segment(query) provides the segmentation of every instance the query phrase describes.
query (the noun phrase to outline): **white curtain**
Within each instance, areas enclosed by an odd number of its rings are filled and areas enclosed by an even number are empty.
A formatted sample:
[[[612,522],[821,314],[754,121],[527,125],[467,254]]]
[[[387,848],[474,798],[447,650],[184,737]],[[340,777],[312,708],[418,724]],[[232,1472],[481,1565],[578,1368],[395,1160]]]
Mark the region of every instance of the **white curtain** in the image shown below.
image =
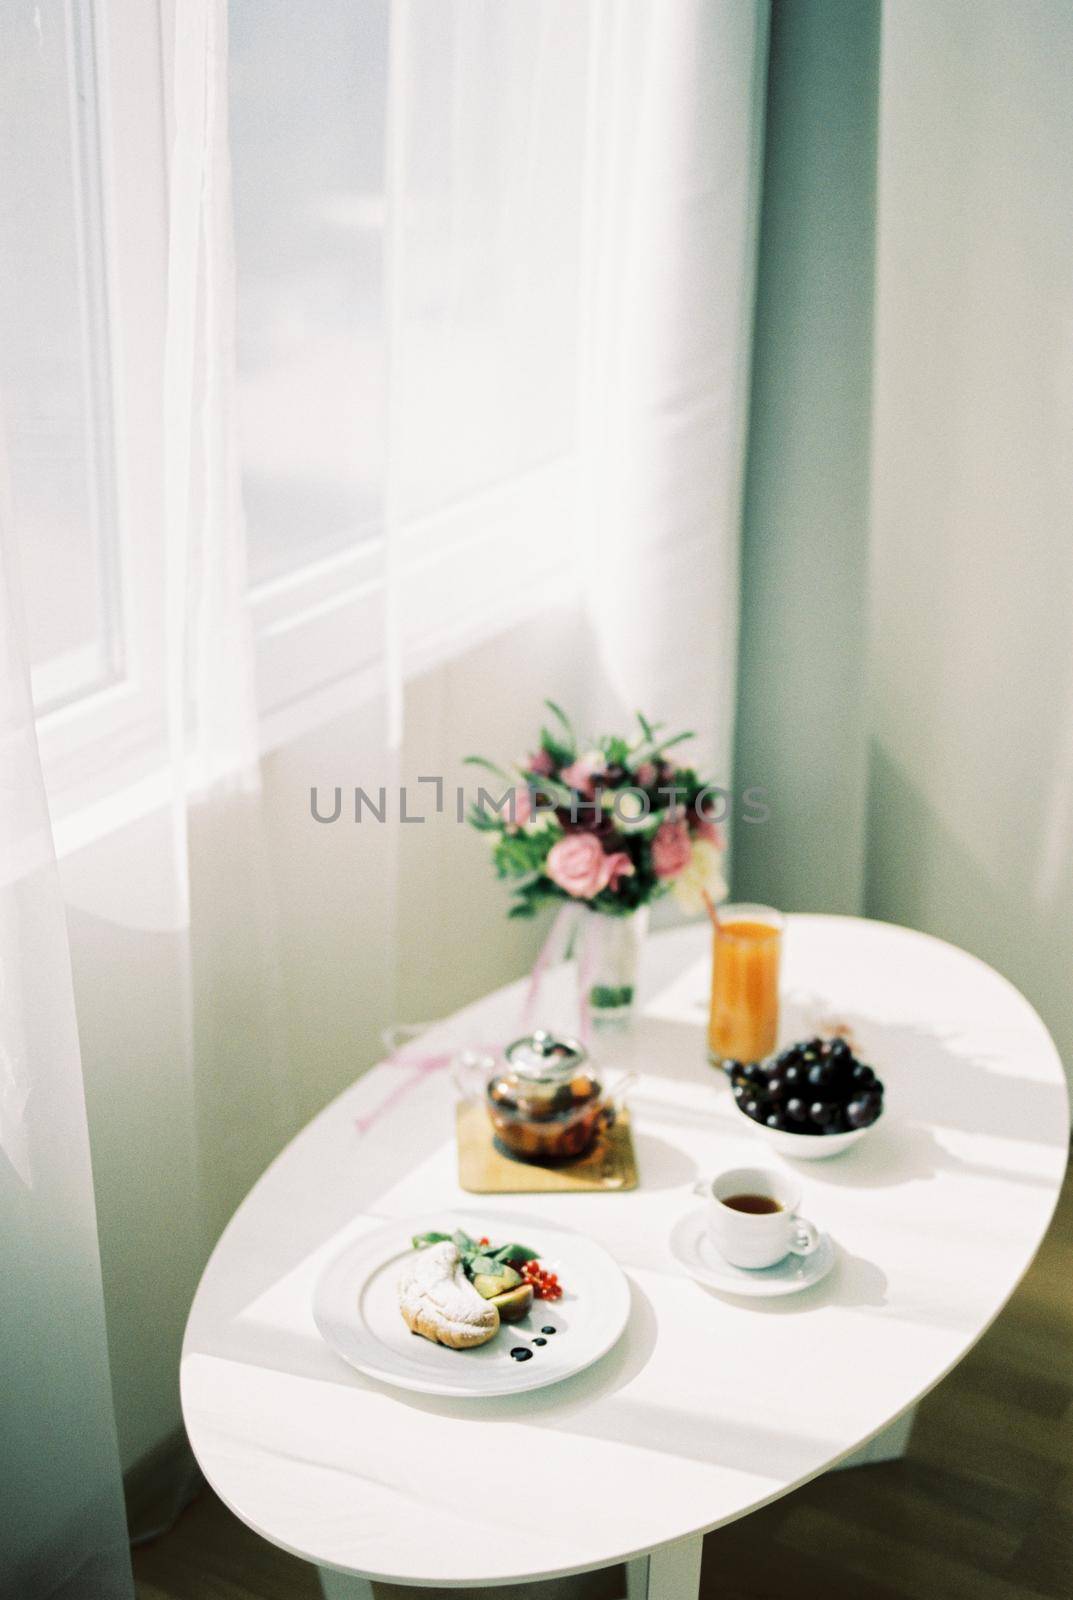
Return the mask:
[[[680,0],[675,4],[595,5],[591,11],[588,165],[584,220],[586,274],[581,357],[584,569],[586,605],[596,652],[593,717],[599,727],[620,722],[637,707],[697,732],[696,757],[728,781],[734,718],[737,645],[738,535],[747,411],[757,204],[766,68],[767,6]]]
[[[0,496],[0,1299],[3,1326],[0,1354],[0,1592],[24,1600],[119,1600],[133,1595],[108,1364],[93,1185],[65,919],[36,744],[10,497]]]
[[[211,1246],[228,1215],[294,1124],[293,1096],[287,1080],[275,909],[261,799],[253,661],[235,407],[235,272],[231,217],[226,10],[214,0],[192,0],[175,11],[173,118],[164,404],[165,590],[170,851],[158,863],[159,894],[171,914],[181,968],[189,1078],[194,1090],[196,1167],[195,1201],[205,1229],[200,1246]]]
[[[227,10],[220,0],[182,0],[164,53],[173,73],[160,523],[139,535],[159,544],[164,649],[151,806],[105,830],[61,862],[93,1151],[120,1457],[130,1466],[178,1425],[177,1376],[181,1332],[203,1258],[235,1205],[286,1137],[372,1059],[383,1026],[440,1011],[521,970],[536,950],[531,930],[499,931],[502,907],[478,841],[460,827],[317,827],[308,814],[310,785],[395,785],[438,770],[450,781],[467,750],[524,750],[545,691],[567,696],[596,725],[643,710],[697,726],[722,776],[729,758],[737,599],[737,531],[766,17],[763,0],[604,3],[391,0],[385,50],[382,206],[299,193],[288,234],[327,215],[381,219],[382,302],[349,349],[365,352],[358,385],[319,399],[352,420],[326,440],[284,409],[302,379],[302,340],[286,350],[285,380],[244,364],[241,315],[237,376],[229,114],[253,83],[253,133],[279,106],[258,79],[258,51],[291,10],[232,0],[244,58],[229,84]],[[257,708],[266,673],[301,680],[319,619],[351,616],[323,586],[299,619],[274,614],[270,637],[253,637],[246,583],[260,533],[244,521],[242,484],[311,488],[290,507],[295,537],[355,472],[347,451],[361,458],[361,504],[372,508],[354,627],[332,634],[340,663],[327,717],[288,712],[290,733],[261,753]],[[109,1424],[100,1305],[61,1346],[101,1428]],[[34,974],[33,996],[52,998],[51,1026],[71,997],[58,899],[50,958]],[[313,315],[282,268],[266,289],[276,332]],[[85,1163],[63,1178],[93,1274],[92,1195]],[[64,1118],[82,1114],[73,1032],[67,1042]],[[5,1147],[19,1153],[28,1126],[16,1091]],[[241,312],[249,225],[239,193],[238,294]],[[115,1445],[97,1450],[98,1477],[116,1493]],[[48,848],[42,809],[8,843],[17,856],[29,830]],[[19,1083],[43,1082],[47,1065],[25,1050]],[[73,1262],[56,1247],[51,1281],[59,1294]],[[332,338],[311,337],[323,385]],[[11,1457],[18,1468],[34,1458],[28,1431]],[[368,457],[361,417],[379,438]],[[286,70],[302,84],[300,52]]]

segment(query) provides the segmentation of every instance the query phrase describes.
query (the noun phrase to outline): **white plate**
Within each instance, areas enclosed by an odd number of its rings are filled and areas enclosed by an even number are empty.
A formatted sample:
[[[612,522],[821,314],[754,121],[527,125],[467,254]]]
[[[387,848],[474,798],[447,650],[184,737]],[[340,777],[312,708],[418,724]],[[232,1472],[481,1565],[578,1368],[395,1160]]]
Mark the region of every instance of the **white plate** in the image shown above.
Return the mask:
[[[335,1351],[359,1371],[393,1385],[418,1392],[461,1397],[488,1397],[534,1390],[559,1382],[595,1362],[617,1342],[629,1318],[630,1286],[620,1267],[603,1248],[581,1235],[566,1232],[529,1217],[447,1211],[403,1219],[352,1240],[323,1271],[314,1291],[313,1314],[320,1333]],[[462,1352],[443,1347],[412,1333],[400,1314],[396,1286],[414,1235],[433,1230],[450,1233],[460,1227],[474,1237],[490,1236],[494,1243],[521,1242],[538,1252],[542,1264],[558,1274],[564,1293],[559,1301],[534,1300],[531,1312],[519,1322],[503,1326],[489,1343]],[[545,1324],[558,1330],[524,1362],[511,1358],[511,1348],[530,1345]]]
[[[817,1249],[808,1256],[788,1255],[779,1263],[763,1269],[746,1269],[737,1267],[726,1261],[711,1242],[707,1230],[707,1206],[688,1213],[676,1223],[670,1234],[670,1248],[675,1258],[688,1274],[707,1286],[740,1296],[762,1297],[781,1296],[798,1292],[819,1282],[828,1274],[835,1261],[835,1248],[828,1234],[821,1234]]]

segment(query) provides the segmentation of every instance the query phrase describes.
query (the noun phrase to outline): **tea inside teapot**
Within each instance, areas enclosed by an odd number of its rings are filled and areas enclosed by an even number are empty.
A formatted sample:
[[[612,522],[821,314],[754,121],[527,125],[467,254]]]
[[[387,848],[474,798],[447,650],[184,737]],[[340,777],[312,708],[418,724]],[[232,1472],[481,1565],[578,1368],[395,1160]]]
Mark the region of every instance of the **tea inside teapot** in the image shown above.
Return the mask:
[[[530,1160],[559,1160],[579,1156],[592,1144],[605,1108],[601,1083],[592,1072],[586,1050],[575,1040],[559,1038],[542,1029],[507,1046],[504,1067],[493,1073],[487,1084],[488,1110],[498,1139],[511,1153]]]

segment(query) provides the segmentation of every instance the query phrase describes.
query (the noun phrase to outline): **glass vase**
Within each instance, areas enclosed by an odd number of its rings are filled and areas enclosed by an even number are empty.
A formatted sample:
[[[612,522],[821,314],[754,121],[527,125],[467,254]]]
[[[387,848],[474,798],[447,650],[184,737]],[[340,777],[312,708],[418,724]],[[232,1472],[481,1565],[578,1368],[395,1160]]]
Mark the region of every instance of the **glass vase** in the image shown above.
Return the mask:
[[[597,1029],[627,1027],[633,1014],[641,951],[648,927],[648,907],[623,915],[610,915],[593,912],[585,912],[575,952],[581,1014]]]

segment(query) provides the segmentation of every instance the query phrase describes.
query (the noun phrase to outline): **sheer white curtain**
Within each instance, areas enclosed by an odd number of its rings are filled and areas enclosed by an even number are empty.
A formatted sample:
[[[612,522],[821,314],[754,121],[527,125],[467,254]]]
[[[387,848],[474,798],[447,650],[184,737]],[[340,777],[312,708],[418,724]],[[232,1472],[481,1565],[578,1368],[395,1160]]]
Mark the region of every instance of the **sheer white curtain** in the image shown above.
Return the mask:
[[[597,5],[592,9],[587,186],[584,219],[586,277],[581,359],[585,599],[596,651],[596,717],[600,726],[640,708],[697,731],[697,758],[712,763],[721,783],[729,779],[737,652],[738,537],[747,410],[754,262],[766,68],[767,6],[680,0],[675,4]]]
[[[474,585],[522,584],[556,563],[580,580],[594,648],[590,715],[622,717],[639,704],[694,725],[726,771],[732,727],[737,598],[737,524],[741,487],[766,43],[766,6],[683,0],[673,6],[555,3],[510,8],[466,0],[430,9],[395,0],[392,114],[398,123],[388,202],[395,246],[389,279],[389,387],[397,393],[387,463],[389,502],[405,560],[422,510],[457,505],[477,524],[471,490],[498,479],[512,486],[480,571],[460,575]],[[405,605],[415,629],[425,588],[417,577]]]
[[[0,1361],[0,1591],[23,1600],[120,1600],[133,1595],[107,1353],[94,1197],[67,934],[36,742],[10,497],[0,494],[0,1300],[3,1326]]]
[[[726,772],[737,606],[738,511],[766,4],[747,0],[493,0],[339,8],[339,28],[358,24],[384,53],[381,99],[343,96],[339,127],[310,118],[320,78],[303,79],[302,26],[281,67],[289,94],[272,92],[266,52],[293,20],[293,7],[231,0],[242,70],[228,78],[228,12],[221,0],[181,0],[167,38],[171,128],[166,328],[124,328],[162,363],[160,520],[138,530],[152,563],[146,601],[161,620],[161,693],[151,715],[152,806],[99,830],[61,863],[93,1152],[117,1424],[122,1464],[136,1462],[178,1424],[177,1371],[185,1315],[207,1250],[236,1203],[289,1133],[372,1059],[380,1029],[514,975],[533,956],[537,933],[502,936],[481,844],[457,827],[318,828],[308,814],[310,784],[362,784],[370,791],[451,767],[470,749],[524,749],[543,693],[566,682],[582,717],[618,719],[636,708],[694,724]],[[84,1152],[62,1174],[65,1211],[79,1225],[63,1249],[48,1242],[54,1292],[91,1296],[94,1207]],[[52,899],[49,954],[26,996],[51,999],[50,1027],[66,1016],[61,1112],[51,1127],[82,1117],[59,899]],[[380,191],[301,188],[324,145],[356,126],[382,153]],[[370,301],[353,317],[317,270],[321,227],[342,228],[335,249],[366,249],[371,228],[381,253]],[[109,1427],[99,1297],[95,1314],[64,1322],[67,1381],[90,1399],[98,1429]],[[0,1085],[0,1124],[12,1174],[25,1153],[21,1093],[46,1085],[58,1059],[24,1048],[12,1082]],[[299,110],[312,143],[269,204],[249,200],[250,148],[280,151]],[[47,818],[40,804],[7,823],[2,849],[20,862],[34,836],[39,884],[50,884]],[[362,507],[327,554],[310,534],[323,507]],[[262,754],[257,703],[285,701],[288,730]],[[242,334],[243,293],[269,309],[252,357]],[[6,1459],[32,1478],[34,1405]],[[13,646],[5,657],[28,739],[23,659]],[[117,1494],[114,1445],[96,1452],[101,1488]],[[317,416],[333,425],[310,427],[292,397],[308,381]],[[236,157],[238,357],[230,157]],[[298,691],[326,676],[330,694],[308,709]],[[248,570],[269,562],[274,577],[249,591]],[[3,1190],[4,1247],[31,1248],[9,1227]],[[243,123],[241,151],[229,136],[229,112]],[[317,547],[318,561],[302,568],[296,552]]]
[[[166,665],[171,851],[159,861],[161,903],[170,905],[181,968],[189,1071],[195,1110],[197,1208],[210,1246],[233,1207],[294,1124],[294,1102],[286,1068],[276,918],[261,798],[252,637],[247,602],[246,536],[240,485],[235,398],[235,270],[232,230],[226,10],[214,0],[191,0],[175,9],[173,118],[164,400]]]

